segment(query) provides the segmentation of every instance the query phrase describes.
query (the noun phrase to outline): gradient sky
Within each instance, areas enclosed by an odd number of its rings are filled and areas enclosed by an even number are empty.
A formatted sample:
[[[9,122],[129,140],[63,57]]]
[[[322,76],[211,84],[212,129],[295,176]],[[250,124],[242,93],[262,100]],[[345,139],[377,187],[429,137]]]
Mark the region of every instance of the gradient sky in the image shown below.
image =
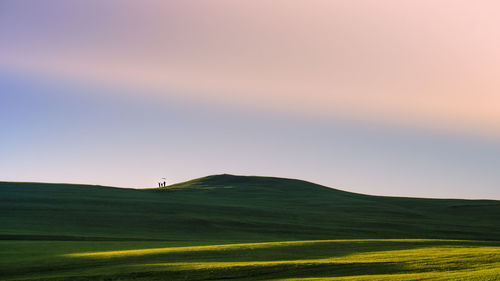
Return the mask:
[[[27,1],[1,0],[0,8],[0,180],[86,183],[131,187],[151,187],[164,175],[172,183],[212,174],[226,173],[300,178],[329,186],[361,193],[428,197],[500,198],[500,4],[496,1],[421,0],[417,1],[315,1],[134,1],[102,0],[68,1],[61,0]]]

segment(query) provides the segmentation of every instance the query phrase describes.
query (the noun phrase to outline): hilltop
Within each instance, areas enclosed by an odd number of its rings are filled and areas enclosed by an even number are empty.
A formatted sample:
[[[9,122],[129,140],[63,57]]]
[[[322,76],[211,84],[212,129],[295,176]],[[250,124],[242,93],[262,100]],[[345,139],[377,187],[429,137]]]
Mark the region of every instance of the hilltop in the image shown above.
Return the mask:
[[[433,238],[458,239],[500,240],[500,201],[489,200],[425,199],[372,196],[347,192],[299,180],[281,178],[225,175],[214,175],[158,189],[131,189],[84,185],[0,182],[0,239],[61,240],[184,240],[198,241],[212,240],[263,241],[354,238]]]

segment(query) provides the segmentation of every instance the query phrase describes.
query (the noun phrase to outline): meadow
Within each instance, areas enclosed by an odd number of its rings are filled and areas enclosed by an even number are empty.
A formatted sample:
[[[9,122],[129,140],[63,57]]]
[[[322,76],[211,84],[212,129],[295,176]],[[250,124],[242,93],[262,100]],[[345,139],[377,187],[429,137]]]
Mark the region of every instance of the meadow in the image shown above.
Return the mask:
[[[371,196],[346,192],[298,180],[274,178],[219,175],[203,178],[159,189],[126,189],[97,186],[26,183],[0,183],[0,280],[323,280],[500,280],[500,201],[488,200],[427,199]]]

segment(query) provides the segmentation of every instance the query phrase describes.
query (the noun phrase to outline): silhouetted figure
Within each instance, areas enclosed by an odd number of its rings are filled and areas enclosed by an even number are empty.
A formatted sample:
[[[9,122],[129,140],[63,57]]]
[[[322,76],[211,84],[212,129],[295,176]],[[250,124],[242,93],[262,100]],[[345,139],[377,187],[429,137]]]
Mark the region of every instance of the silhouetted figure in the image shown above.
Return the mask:
[[[161,187],[161,183],[159,181],[158,186]]]
[[[163,184],[164,188],[166,186],[166,182],[164,180]]]

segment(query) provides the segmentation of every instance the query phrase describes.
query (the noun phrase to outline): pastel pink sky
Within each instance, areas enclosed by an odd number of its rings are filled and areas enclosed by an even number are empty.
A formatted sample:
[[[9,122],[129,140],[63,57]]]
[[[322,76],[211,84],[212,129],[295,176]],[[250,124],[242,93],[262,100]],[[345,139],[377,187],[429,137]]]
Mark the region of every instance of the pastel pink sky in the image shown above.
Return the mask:
[[[174,93],[199,102],[209,101],[232,105],[333,118],[368,120],[413,127],[455,131],[498,138],[500,134],[500,3],[495,1],[268,1],[60,1],[5,1],[0,21],[2,33],[0,55],[1,66],[36,73],[93,82],[103,82],[123,87],[144,89],[141,98],[161,99]],[[23,12],[21,21],[16,10]]]
[[[500,1],[420,0],[309,1],[277,0],[228,1],[76,0],[0,0],[0,180],[15,181],[70,182],[132,187],[152,187],[165,175],[170,183],[221,173],[299,178],[355,192],[374,194],[429,197],[500,198]]]

